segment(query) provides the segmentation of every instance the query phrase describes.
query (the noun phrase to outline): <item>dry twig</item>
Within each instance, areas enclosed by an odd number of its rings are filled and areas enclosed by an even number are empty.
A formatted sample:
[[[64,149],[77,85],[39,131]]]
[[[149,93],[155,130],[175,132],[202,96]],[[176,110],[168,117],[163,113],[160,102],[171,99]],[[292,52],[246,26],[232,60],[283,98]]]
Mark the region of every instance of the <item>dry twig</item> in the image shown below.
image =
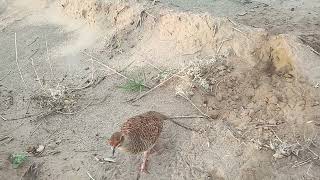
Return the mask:
[[[225,42],[231,40],[231,38],[227,39],[225,39],[221,42],[219,47],[216,53],[216,54],[220,54],[219,53],[222,47]]]
[[[11,69],[10,71],[1,78],[0,81],[4,80],[12,71]]]
[[[95,180],[88,171],[87,174],[91,180]]]
[[[196,108],[202,115],[210,119],[211,119],[210,116],[209,116],[206,114],[193,103],[192,100],[185,95],[183,94],[178,94],[185,99],[189,102],[190,102],[190,104]]]
[[[142,94],[138,97],[130,100],[128,101],[134,102],[140,99],[146,95],[153,91],[167,82],[177,75],[184,71],[186,70],[184,69],[186,69],[190,66],[188,66],[184,68],[178,72],[168,78],[154,87],[148,91]]]
[[[38,115],[39,114],[36,114],[32,115],[23,115],[25,116],[15,118],[9,119],[6,118],[1,115],[0,116],[4,121],[12,121],[25,119],[33,117]]]
[[[35,80],[38,81],[41,88],[45,93],[43,86],[41,82],[41,79],[39,77],[35,67],[33,58],[29,58],[31,59],[31,63],[34,71],[37,79]]]
[[[113,68],[112,68],[109,66],[101,62],[95,57],[90,54],[89,54],[86,52],[82,51],[82,53],[92,58],[93,61],[99,64],[104,67],[105,67],[110,70],[114,72],[116,74],[124,78],[129,80],[134,81],[134,80],[122,74]],[[150,87],[145,84],[142,84],[143,86],[150,89]]]

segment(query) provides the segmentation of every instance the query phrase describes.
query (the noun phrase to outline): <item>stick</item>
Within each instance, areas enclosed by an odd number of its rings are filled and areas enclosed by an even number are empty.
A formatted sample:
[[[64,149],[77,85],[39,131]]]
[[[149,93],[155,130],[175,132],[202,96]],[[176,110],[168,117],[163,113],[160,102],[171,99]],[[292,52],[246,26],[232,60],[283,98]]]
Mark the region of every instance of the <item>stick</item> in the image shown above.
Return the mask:
[[[7,119],[0,114],[0,117],[5,121],[7,121]]]
[[[1,118],[5,121],[12,121],[25,119],[36,116],[38,115],[36,114],[32,115],[26,115],[22,117],[14,118],[10,119],[6,119],[6,118],[0,115]]]
[[[284,142],[278,137],[278,136],[275,132],[275,131],[271,129],[271,130],[278,140],[282,143]]]
[[[126,79],[134,81],[134,80],[122,74],[116,70],[105,64],[101,62],[95,57],[83,51],[82,52],[82,53],[92,58],[92,60],[101,65],[102,66],[103,66],[110,70],[116,74]],[[143,86],[149,88],[149,89],[152,88],[144,84],[142,84]]]
[[[35,65],[34,67],[34,62],[33,58],[29,58],[31,59],[31,63],[33,67],[33,69],[36,75],[37,80],[39,83],[42,90],[44,91],[44,89],[42,85],[41,81],[36,70]]]
[[[30,59],[39,51],[38,47],[34,52],[34,53],[30,55],[28,59]]]
[[[240,30],[234,27],[231,29],[233,29],[244,35],[246,37],[248,36]]]
[[[157,85],[148,91],[144,93],[138,97],[134,99],[129,100],[129,101],[134,102],[140,99],[146,95],[153,91],[167,82],[178,74],[182,72],[190,66],[188,66],[184,68],[178,72],[171,76],[169,78],[162,82]]]
[[[230,21],[234,26],[236,26],[238,25],[229,18],[227,18],[229,22]]]
[[[4,80],[12,71],[11,69],[6,75],[3,75],[5,76],[1,78],[0,81]]]
[[[18,58],[17,46],[16,33],[15,34],[15,58],[16,62],[20,75],[21,78],[23,83],[24,83],[25,88],[28,89],[22,74],[21,69],[19,65]]]
[[[166,119],[177,125],[187,130],[195,132],[199,132],[199,130],[196,130],[192,128],[186,126],[178,122],[173,120],[170,118],[168,119]]]
[[[308,158],[307,160],[300,162],[297,163],[292,166],[293,168],[301,166],[308,163],[312,161],[312,158]]]
[[[186,118],[207,118],[204,116],[174,116],[172,117],[167,118],[169,119],[173,119]]]
[[[192,104],[202,115],[211,119],[210,116],[209,116],[203,112],[193,103],[191,99],[190,100],[187,96],[180,94],[179,95],[184,98]]]
[[[95,152],[100,151],[105,151],[105,149],[96,149],[82,150],[75,150],[75,149],[72,151],[77,152],[93,152],[97,151]]]
[[[216,53],[216,54],[220,54],[219,53],[224,43],[225,42],[231,40],[231,38],[227,39],[224,39],[221,43]]]
[[[319,56],[320,56],[320,53],[313,48],[309,46],[309,47],[311,50],[312,51]]]
[[[91,180],[95,180],[88,171],[87,174]]]
[[[27,45],[28,46],[32,45],[35,41],[36,42],[39,37],[36,37],[32,42]]]
[[[42,125],[44,121],[43,121],[39,123],[35,128],[30,135],[31,137],[35,132],[40,126],[41,125]]]

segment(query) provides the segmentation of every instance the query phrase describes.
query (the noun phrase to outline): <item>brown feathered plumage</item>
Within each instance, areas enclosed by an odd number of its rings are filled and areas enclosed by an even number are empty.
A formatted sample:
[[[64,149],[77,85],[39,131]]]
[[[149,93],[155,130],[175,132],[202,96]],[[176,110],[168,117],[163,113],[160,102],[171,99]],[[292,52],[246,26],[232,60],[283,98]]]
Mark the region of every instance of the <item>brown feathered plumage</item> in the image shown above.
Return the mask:
[[[164,120],[168,118],[166,116],[154,111],[150,111],[133,117],[128,119],[123,125],[121,128],[121,132],[124,136],[125,138],[123,143],[119,148],[129,152],[134,153],[134,154],[143,152],[151,148],[156,142],[160,135],[162,131]]]
[[[115,132],[109,140],[109,144],[113,147],[113,154],[116,148],[125,151],[135,154],[144,152],[144,160],[140,170],[146,171],[146,163],[147,159],[150,149],[154,146],[158,139],[161,133],[163,128],[164,120],[168,119],[168,117],[158,112],[152,111],[147,112],[130,118],[122,125],[120,132]]]

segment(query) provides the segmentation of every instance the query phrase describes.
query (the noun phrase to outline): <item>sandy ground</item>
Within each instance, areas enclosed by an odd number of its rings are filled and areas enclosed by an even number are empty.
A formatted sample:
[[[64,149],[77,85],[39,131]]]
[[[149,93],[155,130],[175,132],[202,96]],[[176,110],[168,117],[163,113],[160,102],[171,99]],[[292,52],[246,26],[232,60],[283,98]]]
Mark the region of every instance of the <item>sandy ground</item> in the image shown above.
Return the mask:
[[[320,2],[316,0],[310,1],[220,1],[162,1],[153,6],[151,2],[110,2],[101,5],[95,1],[66,0],[56,1],[35,0],[9,1],[0,0],[0,116],[0,179],[20,179],[33,162],[43,164],[39,171],[38,179],[89,179],[88,173],[95,179],[136,179],[141,157],[118,152],[115,163],[99,163],[96,158],[110,157],[111,151],[106,141],[113,132],[117,130],[126,118],[150,110],[158,111],[170,116],[207,114],[211,119],[197,118],[176,120],[200,131],[190,132],[167,122],[159,142],[162,152],[151,156],[150,173],[141,175],[142,179],[320,179],[319,165],[320,143],[319,133],[320,118],[319,107],[320,57],[317,53],[320,49]],[[125,91],[118,87],[128,82],[125,78],[109,69],[105,65],[117,70],[127,77],[141,79],[149,86],[153,87],[187,66],[184,71],[136,102],[127,101],[138,96],[139,92]],[[8,160],[9,153],[27,153],[28,147],[37,147],[44,144],[45,148],[41,154],[28,153],[28,161],[15,170]],[[66,92],[62,95],[57,94],[57,100],[52,98],[53,93]],[[57,101],[63,96],[61,104],[49,104]],[[270,37],[286,32],[290,35]],[[226,15],[229,19],[215,18]]]

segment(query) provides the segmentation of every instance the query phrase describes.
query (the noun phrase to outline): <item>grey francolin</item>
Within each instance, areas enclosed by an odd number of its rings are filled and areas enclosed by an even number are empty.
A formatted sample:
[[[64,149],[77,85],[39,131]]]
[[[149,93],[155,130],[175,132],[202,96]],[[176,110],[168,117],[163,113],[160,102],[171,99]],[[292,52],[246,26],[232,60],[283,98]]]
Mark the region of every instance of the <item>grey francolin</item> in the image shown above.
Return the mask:
[[[113,152],[113,156],[116,149],[117,149],[134,154],[143,153],[144,154],[143,161],[140,168],[140,172],[148,172],[146,165],[150,151],[156,143],[162,131],[164,122],[165,120],[169,120],[174,123],[188,130],[196,131],[192,129],[172,120],[172,119],[158,112],[152,111],[148,111],[148,112],[137,115],[128,119],[121,127],[120,132],[116,132],[112,134],[111,138],[108,140],[110,145],[112,146]]]

